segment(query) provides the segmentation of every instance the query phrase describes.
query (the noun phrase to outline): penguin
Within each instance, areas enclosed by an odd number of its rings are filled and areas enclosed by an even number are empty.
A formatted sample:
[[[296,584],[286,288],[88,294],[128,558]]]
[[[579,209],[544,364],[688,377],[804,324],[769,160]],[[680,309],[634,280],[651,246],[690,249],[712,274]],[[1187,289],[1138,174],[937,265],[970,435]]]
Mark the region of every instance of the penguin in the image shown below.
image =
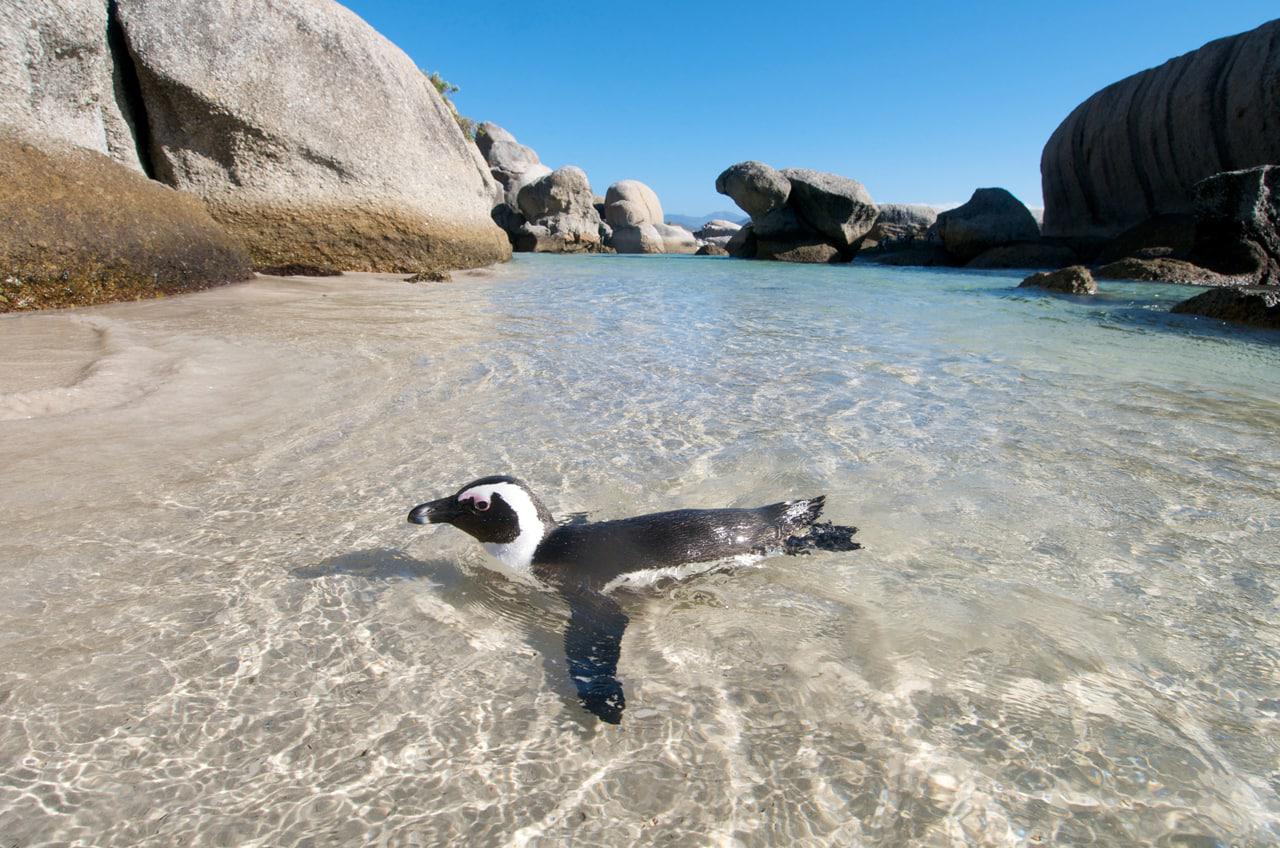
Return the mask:
[[[815,524],[825,506],[825,496],[784,501],[756,508],[684,509],[600,522],[558,523],[526,483],[512,476],[498,475],[472,480],[452,495],[414,506],[407,518],[413,524],[449,524],[471,535],[505,568],[554,588],[570,607],[563,641],[569,670],[582,706],[606,723],[620,724],[626,695],[616,677],[622,637],[629,619],[608,590],[630,575],[747,555],[777,552],[796,554],[815,549],[848,551],[862,547],[851,539],[858,528]]]

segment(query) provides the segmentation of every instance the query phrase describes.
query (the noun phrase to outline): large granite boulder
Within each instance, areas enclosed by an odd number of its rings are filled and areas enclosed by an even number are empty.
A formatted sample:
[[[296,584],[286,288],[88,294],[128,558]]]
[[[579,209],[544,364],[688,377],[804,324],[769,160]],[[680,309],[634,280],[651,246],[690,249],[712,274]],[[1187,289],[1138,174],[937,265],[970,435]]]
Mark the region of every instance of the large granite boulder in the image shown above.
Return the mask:
[[[575,166],[564,166],[522,187],[518,196],[519,211],[527,222],[519,232],[515,249],[542,252],[583,252],[596,251],[602,246],[601,221],[593,203],[593,196],[588,178],[583,170]]]
[[[795,262],[847,262],[854,256],[878,215],[878,209],[863,186],[856,181],[835,175],[804,169],[776,170],[760,162],[746,161],[732,166],[720,174],[716,182],[717,191],[729,196],[751,216],[751,233],[738,230],[725,245],[732,256]]]
[[[696,239],[682,227],[666,224],[659,199],[650,187],[638,180],[622,180],[610,186],[605,196],[604,204],[606,221],[612,231],[607,244],[619,253],[694,253],[698,247]]]
[[[116,23],[108,18],[108,4],[102,0],[5,0],[0,5],[0,101],[0,122],[55,141],[63,141],[108,155],[127,167],[144,170],[135,139],[135,104],[130,102],[125,82],[132,69]]]
[[[1175,313],[1198,315],[1223,320],[1276,329],[1280,329],[1280,290],[1273,288],[1219,288],[1202,293],[1177,304],[1170,310]]]
[[[99,153],[82,147],[3,130],[0,139],[0,312],[49,307],[76,306],[191,291],[252,276],[251,264],[243,246],[214,221],[198,199],[169,188]]]
[[[789,180],[779,172],[766,164],[755,161],[745,161],[729,167],[718,176],[715,184],[717,192],[728,196],[754,219],[783,206],[787,202],[791,189]]]
[[[1004,188],[978,188],[965,205],[939,213],[931,231],[938,236],[949,253],[958,259],[967,261],[994,247],[1011,243],[1037,240],[1040,235],[1039,229],[1028,208]]]
[[[1280,166],[1270,165],[1217,174],[1196,184],[1193,190],[1197,220],[1196,240],[1191,253],[1196,261],[1222,273],[1249,275],[1257,284],[1280,285]]]
[[[788,168],[779,172],[790,182],[789,204],[802,219],[813,228],[824,235],[838,248],[849,248],[859,243],[872,227],[879,214],[878,208],[863,185],[855,180],[833,174],[807,169]]]
[[[1194,51],[1110,85],[1081,103],[1053,133],[1042,153],[1041,170],[1045,205],[1044,228],[1045,235],[1107,238],[1158,214],[1192,212],[1194,184],[1216,173],[1280,162],[1280,29],[1280,19],[1245,33],[1213,41]]]
[[[492,175],[502,189],[502,200],[515,209],[520,188],[529,183],[549,173],[551,169],[542,164],[538,155],[533,149],[519,143],[511,133],[495,123],[485,121],[476,126],[476,144]]]
[[[354,270],[416,272],[428,266],[471,267],[509,258],[509,242],[489,216],[497,190],[477,149],[463,134],[446,104],[412,60],[349,10],[328,0],[182,0],[117,0],[114,5],[146,108],[151,169],[159,180],[203,198],[214,218],[246,243],[256,265],[303,264]]]
[[[1083,295],[1097,293],[1098,288],[1088,268],[1076,265],[1053,271],[1033,274],[1022,281],[1018,287],[1032,287],[1060,293]]]

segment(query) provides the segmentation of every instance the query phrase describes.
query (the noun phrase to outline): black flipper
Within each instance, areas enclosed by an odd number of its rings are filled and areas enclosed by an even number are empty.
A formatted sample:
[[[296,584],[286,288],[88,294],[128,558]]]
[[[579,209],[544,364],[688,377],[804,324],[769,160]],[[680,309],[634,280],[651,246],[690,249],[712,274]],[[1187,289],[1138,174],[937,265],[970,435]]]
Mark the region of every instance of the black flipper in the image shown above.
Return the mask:
[[[565,630],[564,644],[569,673],[583,707],[606,723],[620,724],[625,704],[623,689],[616,676],[622,637],[629,620],[617,602],[608,596],[584,586],[565,586],[560,589],[561,596],[569,603],[570,617]]]
[[[858,531],[857,527],[837,525],[827,522],[813,523],[805,535],[788,537],[785,541],[783,552],[789,555],[806,554],[813,550],[840,552],[859,550],[862,546],[852,538]]]

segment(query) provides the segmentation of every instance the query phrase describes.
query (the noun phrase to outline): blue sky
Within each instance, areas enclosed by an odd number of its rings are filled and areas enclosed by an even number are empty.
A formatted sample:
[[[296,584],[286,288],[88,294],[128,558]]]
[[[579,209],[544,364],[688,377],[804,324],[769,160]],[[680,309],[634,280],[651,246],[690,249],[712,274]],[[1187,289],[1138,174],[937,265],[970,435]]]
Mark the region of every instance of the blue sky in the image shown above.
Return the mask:
[[[419,0],[342,0],[424,67],[461,86],[454,100],[465,115],[502,124],[552,167],[573,163],[585,169],[597,194],[621,178],[641,179],[657,191],[667,213],[694,214],[734,207],[714,190],[715,176],[732,162],[755,158],[779,167],[809,167],[857,178],[882,202],[960,202],[978,186],[1004,186],[1030,205],[1040,205],[1039,156],[1050,133],[1082,99],[1110,83],[1221,37],[1255,27],[1280,14],[1276,0],[1161,0],[1048,2],[709,2],[423,2]]]

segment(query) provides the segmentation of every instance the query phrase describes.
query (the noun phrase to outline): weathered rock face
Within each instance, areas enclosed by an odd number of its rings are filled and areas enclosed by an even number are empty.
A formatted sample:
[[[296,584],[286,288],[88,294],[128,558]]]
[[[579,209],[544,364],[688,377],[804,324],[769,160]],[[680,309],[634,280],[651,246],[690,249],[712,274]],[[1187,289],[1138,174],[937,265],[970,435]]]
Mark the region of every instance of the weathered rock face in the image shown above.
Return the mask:
[[[1196,219],[1196,240],[1191,253],[1197,261],[1223,273],[1249,275],[1259,284],[1280,284],[1280,166],[1264,166],[1217,174],[1198,183],[1194,188]]]
[[[1054,271],[1034,274],[1022,281],[1019,287],[1034,287],[1056,292],[1080,295],[1097,293],[1098,288],[1087,267],[1077,265]]]
[[[0,123],[113,156],[118,162],[139,171],[144,169],[134,140],[133,117],[126,91],[123,69],[115,60],[125,52],[116,27],[108,21],[107,4],[101,0],[3,0],[0,11]]]
[[[1097,253],[1095,261],[1103,264],[1156,251],[1160,254],[1176,258],[1187,258],[1195,242],[1196,221],[1192,214],[1172,213],[1153,217],[1141,222],[1121,233],[1106,243]]]
[[[692,254],[696,252],[699,246],[696,238],[686,228],[673,224],[661,223],[654,226],[663,242],[664,253],[671,254]]]
[[[696,250],[696,255],[703,256],[729,256],[729,251],[724,247],[720,245],[712,243],[708,243],[703,245]]]
[[[716,178],[716,191],[732,198],[734,202],[754,219],[763,216],[785,204],[790,194],[790,181],[779,172],[766,164],[755,161],[746,161],[731,166]]]
[[[1003,188],[979,188],[965,205],[938,214],[933,230],[941,240],[950,254],[961,260],[969,260],[994,247],[1017,242],[1037,240],[1041,233],[1028,208]]]
[[[587,252],[602,248],[601,222],[593,204],[593,195],[586,173],[576,166],[564,166],[520,188],[518,197],[519,211],[526,221],[517,231],[516,249],[523,251],[548,252]]]
[[[757,241],[752,224],[746,224],[739,229],[730,239],[725,246],[730,256],[737,258],[752,259],[756,257]]]
[[[781,173],[791,184],[789,204],[803,221],[827,237],[839,248],[848,248],[858,244],[871,228],[879,215],[878,208],[862,184],[852,179],[808,169],[784,169]]]
[[[749,161],[730,166],[716,180],[716,190],[729,196],[752,217],[750,234],[738,231],[727,245],[732,256],[798,262],[842,262],[851,260],[879,214],[877,208],[861,183],[836,175],[804,169],[776,170],[760,162]],[[745,251],[748,244],[753,246],[753,252]]]
[[[1075,252],[1066,246],[1035,242],[1023,242],[991,248],[968,262],[964,267],[976,269],[1041,268],[1059,269],[1072,265],[1078,261]]]
[[[102,154],[69,144],[28,137],[4,130],[0,136],[0,312],[48,307],[75,306],[192,291],[252,276],[249,258],[243,247],[215,223],[199,200],[164,186]]]
[[[924,238],[929,228],[936,222],[937,210],[929,206],[913,204],[878,204],[879,214],[874,224],[862,243],[862,250],[875,248],[883,251],[902,249]]]
[[[414,272],[432,266],[469,267],[506,259],[511,252],[507,239],[489,217],[496,189],[475,146],[463,136],[447,106],[410,58],[340,4],[315,0],[245,0],[236,4],[208,0],[118,0],[117,14],[136,69],[150,134],[151,165],[157,179],[202,198],[215,218],[246,243],[257,265],[307,264],[348,269]]]
[[[1162,282],[1203,285],[1238,285],[1241,281],[1239,277],[1224,276],[1186,261],[1169,258],[1150,258],[1128,257],[1102,266],[1096,272],[1096,278],[1103,279]]]
[[[1208,291],[1175,305],[1171,310],[1175,313],[1190,314],[1276,329],[1280,329],[1280,291],[1273,288],[1221,288]]]
[[[550,172],[550,168],[542,164],[536,152],[527,146],[518,143],[512,134],[493,122],[482,122],[477,126],[476,144],[487,164],[492,176],[501,187],[504,201],[515,209],[520,188]]]
[[[1051,236],[1109,237],[1158,214],[1193,211],[1192,187],[1199,181],[1220,172],[1280,162],[1280,30],[1280,21],[1272,21],[1248,32],[1208,43],[1199,49],[1106,87],[1079,105],[1054,132],[1043,151],[1041,169],[1045,205],[1044,233]]]

